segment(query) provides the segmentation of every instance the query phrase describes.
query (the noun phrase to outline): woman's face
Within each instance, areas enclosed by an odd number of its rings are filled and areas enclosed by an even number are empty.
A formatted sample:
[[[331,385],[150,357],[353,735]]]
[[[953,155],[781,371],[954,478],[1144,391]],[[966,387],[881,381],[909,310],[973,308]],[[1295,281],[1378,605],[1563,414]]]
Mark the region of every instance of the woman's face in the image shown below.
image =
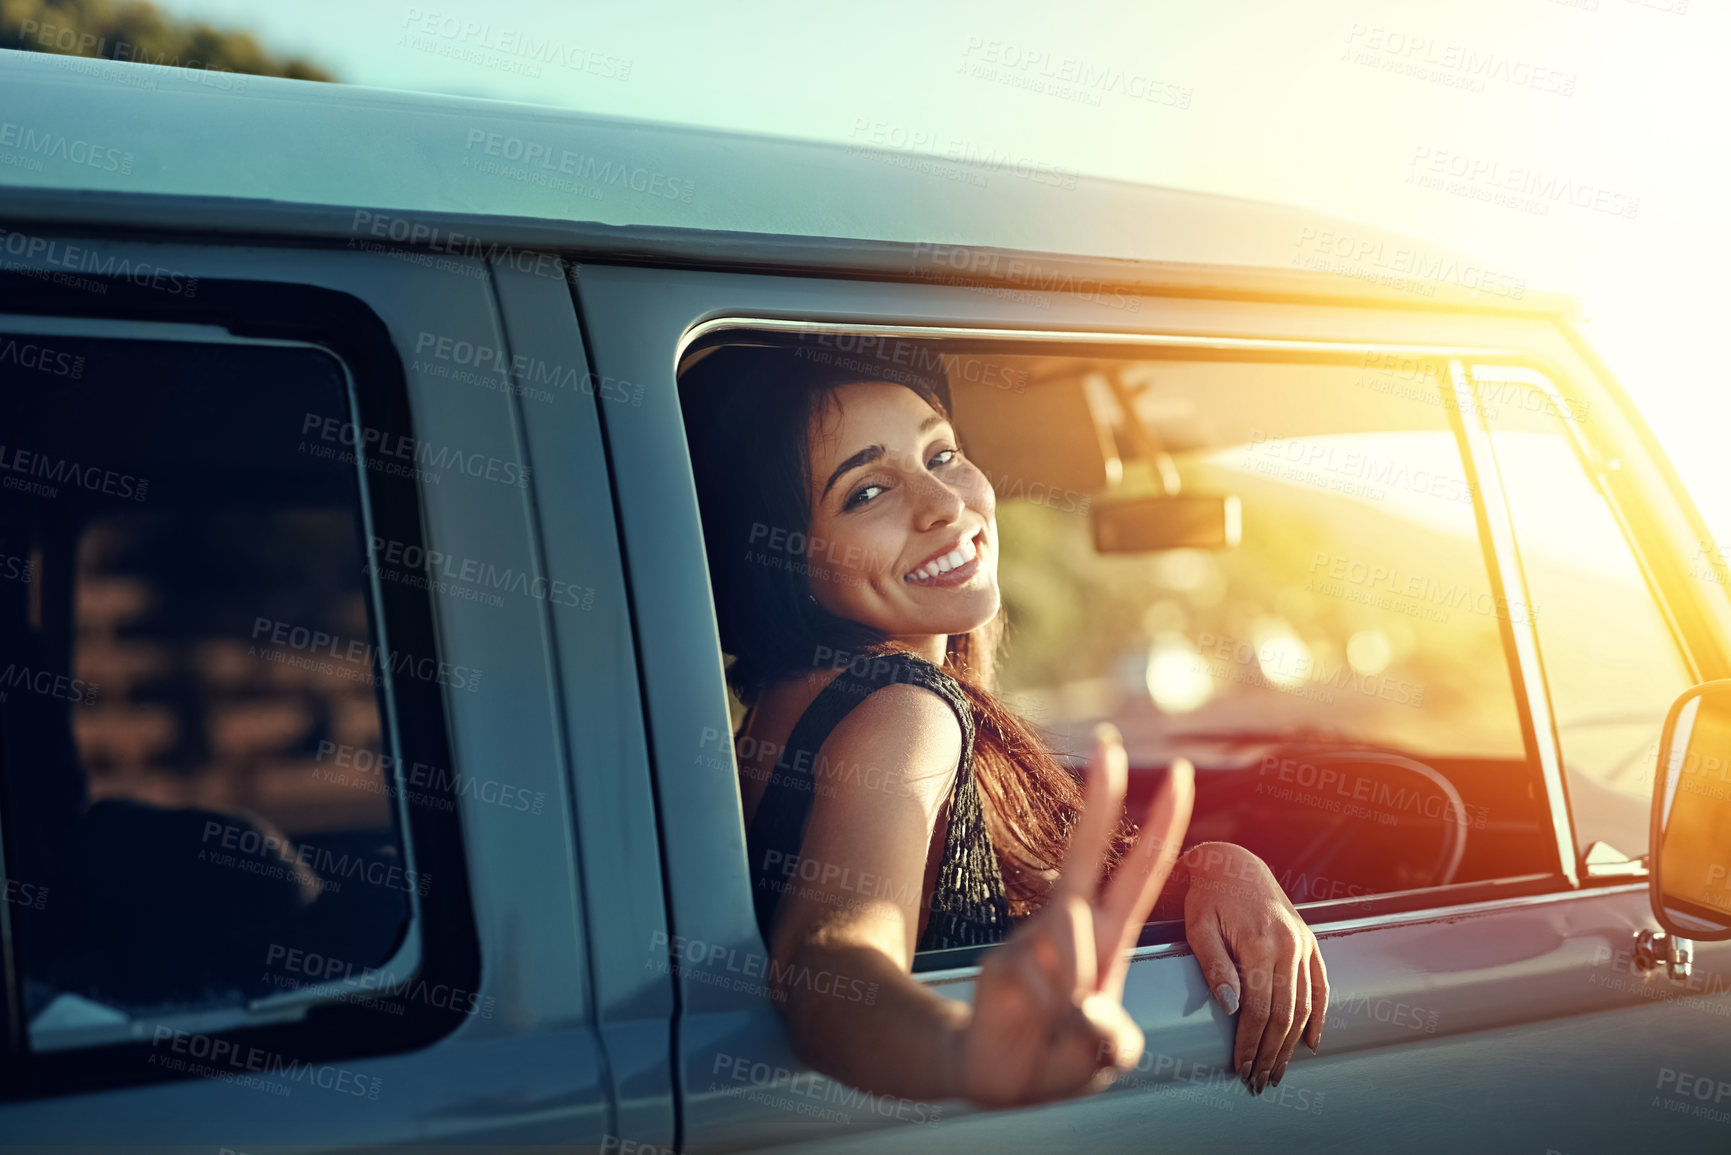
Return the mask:
[[[811,518],[808,552],[810,590],[820,605],[837,615],[874,628],[890,637],[907,639],[966,633],[989,621],[999,610],[993,490],[984,474],[960,454],[953,428],[913,390],[891,383],[857,383],[840,387],[832,395],[835,405],[820,408],[810,430]]]

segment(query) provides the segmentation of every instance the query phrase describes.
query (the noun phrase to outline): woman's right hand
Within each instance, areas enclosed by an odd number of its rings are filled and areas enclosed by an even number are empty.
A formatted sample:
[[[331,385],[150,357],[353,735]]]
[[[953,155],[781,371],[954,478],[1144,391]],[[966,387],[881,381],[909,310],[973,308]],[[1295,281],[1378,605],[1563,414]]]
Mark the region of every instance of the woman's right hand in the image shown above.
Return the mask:
[[[1131,950],[1172,868],[1190,817],[1194,791],[1192,766],[1180,758],[1152,800],[1134,844],[1105,888],[1100,886],[1105,850],[1122,811],[1127,779],[1127,759],[1115,727],[1096,727],[1094,751],[1086,772],[1085,809],[1073,831],[1060,874],[1044,907],[1001,945],[986,954],[975,988],[971,1018],[958,1035],[954,1060],[959,1094],[982,1107],[1024,1106],[1102,1090],[1141,1059],[1144,1037],[1121,1003]]]

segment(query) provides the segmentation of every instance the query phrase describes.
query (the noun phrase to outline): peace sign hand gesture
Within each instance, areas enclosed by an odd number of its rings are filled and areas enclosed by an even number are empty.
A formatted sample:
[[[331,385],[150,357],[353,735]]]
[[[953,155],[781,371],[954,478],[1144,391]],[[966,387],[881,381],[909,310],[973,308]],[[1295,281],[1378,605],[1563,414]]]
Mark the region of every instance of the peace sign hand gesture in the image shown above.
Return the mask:
[[[1073,832],[1060,875],[1045,906],[985,957],[975,988],[972,1017],[959,1041],[958,1074],[963,1096],[982,1107],[1024,1106],[1102,1090],[1140,1059],[1145,1039],[1121,1003],[1132,948],[1173,866],[1191,813],[1194,791],[1192,766],[1180,758],[1151,802],[1135,842],[1106,887],[1100,886],[1103,857],[1122,810],[1128,772],[1126,755],[1115,727],[1100,725],[1086,775],[1085,808]]]

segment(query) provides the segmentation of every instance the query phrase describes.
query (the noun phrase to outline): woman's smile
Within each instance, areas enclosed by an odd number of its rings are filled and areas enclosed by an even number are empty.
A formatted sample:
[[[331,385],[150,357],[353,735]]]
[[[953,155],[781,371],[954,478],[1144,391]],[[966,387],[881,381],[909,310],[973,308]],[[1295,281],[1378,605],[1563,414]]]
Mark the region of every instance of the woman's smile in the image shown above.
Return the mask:
[[[911,585],[950,588],[966,585],[982,572],[981,552],[985,547],[985,533],[983,529],[957,543],[938,550],[913,570],[904,575],[903,581]]]

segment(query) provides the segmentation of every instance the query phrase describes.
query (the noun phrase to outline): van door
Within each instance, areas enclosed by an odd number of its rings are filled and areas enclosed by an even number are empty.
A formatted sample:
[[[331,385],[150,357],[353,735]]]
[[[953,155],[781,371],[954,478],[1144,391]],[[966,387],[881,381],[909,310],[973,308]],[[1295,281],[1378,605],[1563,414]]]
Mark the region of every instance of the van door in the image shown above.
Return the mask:
[[[1217,1151],[1276,1143],[1316,1151],[1382,1142],[1442,1150],[1489,1131],[1541,1149],[1594,1150],[1609,1136],[1717,1134],[1686,1098],[1712,1070],[1713,1015],[1683,1026],[1681,1005],[1630,969],[1628,947],[1650,918],[1640,876],[1583,872],[1536,623],[1503,476],[1509,471],[1470,368],[1484,347],[1530,349],[1580,369],[1566,342],[1546,326],[1521,319],[1141,298],[1137,317],[1104,316],[1101,301],[1050,294],[1024,308],[972,289],[584,267],[578,295],[597,371],[642,389],[643,406],[603,411],[633,588],[639,641],[668,863],[670,934],[642,963],[680,971],[681,1140],[689,1151],[825,1144],[825,1149],[1144,1150],[1151,1141]],[[1244,503],[1246,553],[1145,559],[1142,590],[1100,576],[1085,604],[1143,599],[1130,644],[1103,671],[1072,663],[1063,686],[1026,678],[1015,701],[1063,746],[1102,715],[1120,721],[1145,791],[1169,756],[1185,752],[1199,767],[1194,836],[1257,845],[1321,939],[1333,994],[1321,1055],[1299,1055],[1281,1086],[1252,1099],[1227,1070],[1233,1023],[1213,1004],[1177,927],[1149,926],[1131,969],[1124,1000],[1149,1039],[1142,1066],[1101,1097],[1002,1115],[860,1095],[802,1069],[789,1051],[764,978],[767,961],[753,922],[727,705],[673,368],[692,341],[725,339],[930,341],[956,356],[1095,359],[1124,420],[1156,426],[1186,483],[1229,490]],[[1007,568],[1015,534],[1044,546],[1087,540],[1087,519],[1048,498],[1003,499],[1045,480],[1026,471],[996,476]],[[948,997],[970,998],[974,960],[921,956],[917,977]],[[1701,950],[1691,1007],[1724,1008],[1731,952]],[[1703,671],[1721,661],[1705,633],[1673,655]],[[1029,548],[1024,567],[1061,550]]]

